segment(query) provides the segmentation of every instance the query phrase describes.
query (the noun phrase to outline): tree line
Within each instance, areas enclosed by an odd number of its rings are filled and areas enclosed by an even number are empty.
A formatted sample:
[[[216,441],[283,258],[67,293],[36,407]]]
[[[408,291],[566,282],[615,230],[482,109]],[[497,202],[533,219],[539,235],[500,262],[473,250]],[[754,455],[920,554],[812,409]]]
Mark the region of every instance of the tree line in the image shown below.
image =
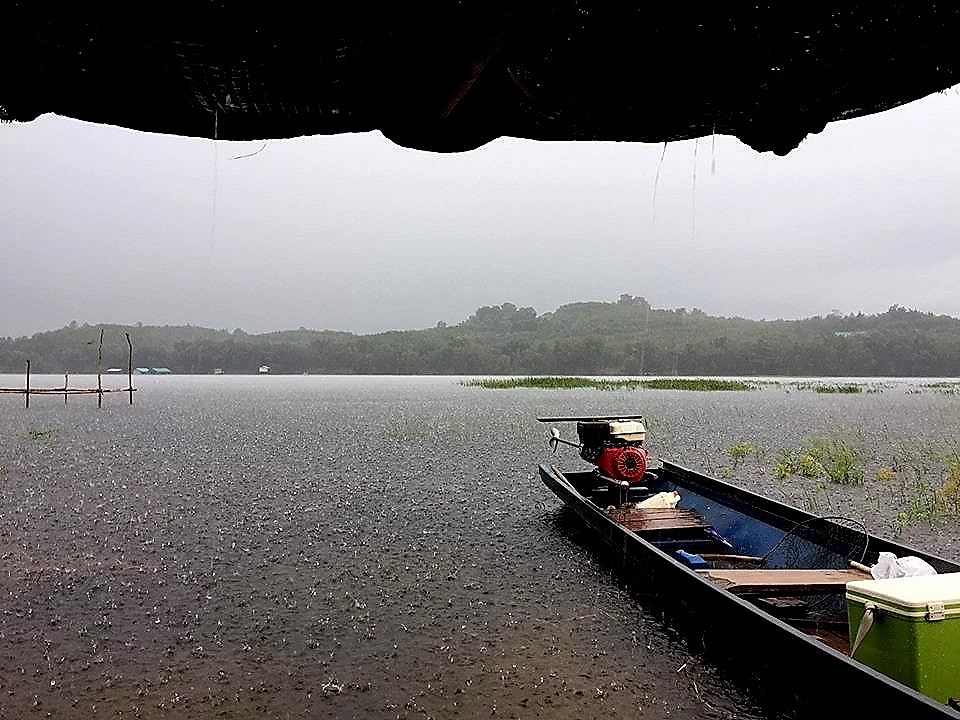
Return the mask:
[[[199,374],[216,372],[254,374],[265,364],[272,374],[295,374],[617,375],[944,376],[960,376],[960,320],[893,305],[885,313],[818,316],[799,320],[758,320],[711,316],[698,309],[655,309],[643,298],[624,294],[614,302],[576,302],[543,314],[511,303],[482,307],[458,325],[364,335],[304,329],[259,334],[186,326],[71,325],[28,337],[0,339],[0,372],[21,373],[29,359],[33,373],[96,373],[100,329],[104,331],[101,366],[127,369],[127,346],[123,334],[129,332],[134,344],[134,366],[167,369],[174,373]]]

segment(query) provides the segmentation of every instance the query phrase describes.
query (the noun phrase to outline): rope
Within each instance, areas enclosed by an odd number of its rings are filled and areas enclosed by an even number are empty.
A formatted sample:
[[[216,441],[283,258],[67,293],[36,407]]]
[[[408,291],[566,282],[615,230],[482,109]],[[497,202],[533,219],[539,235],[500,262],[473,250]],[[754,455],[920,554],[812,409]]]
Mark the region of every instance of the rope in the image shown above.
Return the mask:
[[[858,629],[855,639],[851,646],[850,656],[853,657],[861,643],[873,625],[877,608],[875,604],[868,602],[865,605],[865,610]]]

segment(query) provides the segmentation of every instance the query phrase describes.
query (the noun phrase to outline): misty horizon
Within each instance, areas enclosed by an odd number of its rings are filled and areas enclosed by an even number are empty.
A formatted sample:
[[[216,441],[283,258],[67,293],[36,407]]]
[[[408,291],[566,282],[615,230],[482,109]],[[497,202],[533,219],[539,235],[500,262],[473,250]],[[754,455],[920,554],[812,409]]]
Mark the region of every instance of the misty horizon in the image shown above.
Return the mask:
[[[960,96],[955,88],[881,113],[832,123],[784,157],[758,153],[727,135],[672,143],[542,142],[501,138],[471,152],[444,154],[401,149],[376,132],[253,142],[212,141],[136,132],[46,115],[31,123],[0,124],[0,300],[0,336],[18,337],[94,318],[125,324],[185,324],[258,333],[301,327],[365,334],[459,323],[480,307],[511,303],[543,311],[576,301],[614,301],[622,292],[645,297],[659,308],[696,307],[721,318],[798,319],[832,313],[883,313],[893,302],[922,311],[960,317],[960,220],[955,197],[960,181]]]
[[[453,322],[441,321],[420,327],[400,327],[364,332],[359,332],[347,329],[298,326],[288,326],[265,329],[252,329],[234,325],[216,327],[190,322],[169,322],[151,323],[140,321],[127,322],[119,321],[90,322],[74,318],[58,326],[39,329],[17,336],[4,336],[16,339],[76,327],[96,328],[106,326],[115,326],[131,328],[142,327],[187,327],[231,333],[241,332],[248,335],[265,335],[275,333],[304,331],[309,332],[333,332],[357,335],[373,335],[392,332],[403,332],[424,330],[439,327],[453,327],[469,319],[479,308],[475,309],[465,316]],[[782,318],[767,318],[716,314],[705,308],[693,306],[662,307],[645,298],[649,302],[651,311],[702,313],[707,316],[723,319],[741,319],[762,322],[787,321],[799,321],[830,316],[841,317],[872,316],[881,315],[894,308],[901,308],[905,310],[960,319],[960,315],[951,315],[944,313],[934,313],[921,308],[906,306],[899,303],[891,303],[884,311],[867,313],[860,310],[846,311],[840,308],[834,308],[828,313],[800,317]],[[506,301],[483,307],[500,307],[504,305],[513,305],[518,308],[533,307],[538,317],[550,314],[567,305],[598,303],[615,304],[618,298],[598,300],[572,300],[547,310],[541,310],[533,306],[524,306]]]

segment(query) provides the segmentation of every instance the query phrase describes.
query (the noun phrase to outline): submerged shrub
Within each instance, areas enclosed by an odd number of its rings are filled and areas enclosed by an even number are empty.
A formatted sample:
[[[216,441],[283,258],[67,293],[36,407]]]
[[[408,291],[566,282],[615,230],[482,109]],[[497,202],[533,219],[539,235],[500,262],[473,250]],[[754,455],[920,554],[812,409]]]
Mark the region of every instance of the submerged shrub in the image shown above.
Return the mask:
[[[877,469],[875,473],[875,478],[879,481],[888,482],[894,479],[897,474],[893,468],[886,466],[884,466]]]
[[[762,458],[763,452],[762,448],[754,443],[748,441],[738,440],[729,446],[726,450],[726,454],[730,456],[733,461],[733,467],[734,469],[749,456],[754,456],[758,461]]]
[[[602,390],[631,390],[640,388],[655,389],[690,390],[696,391],[753,390],[754,386],[746,382],[711,379],[693,379],[671,378],[644,380],[628,379],[601,379],[577,377],[532,376],[533,377],[476,379],[462,382],[463,385],[481,387],[489,389],[535,388],[550,389],[590,388]]]
[[[940,487],[935,491],[935,500],[940,509],[945,513],[960,514],[960,457],[947,455],[943,457],[947,467],[944,480]]]
[[[845,384],[843,385],[818,385],[814,387],[815,392],[820,393],[840,393],[853,394],[860,393],[864,390],[860,385],[854,384]]]
[[[814,453],[808,450],[798,450],[787,448],[782,448],[774,470],[775,476],[779,479],[783,479],[790,475],[796,475],[809,478],[817,478],[823,476],[824,468]]]
[[[909,483],[904,482],[901,493],[905,507],[897,516],[894,523],[897,530],[902,530],[905,526],[922,522],[936,523],[946,521],[955,522],[960,514],[960,452],[956,449],[944,451],[929,449],[922,456],[915,458],[912,466],[917,476]],[[930,453],[943,464],[936,469],[931,462]],[[939,483],[927,481],[929,475],[939,475]]]
[[[843,484],[862,484],[865,479],[865,472],[857,463],[856,454],[841,440],[835,440],[824,448],[826,463],[827,474],[832,482]]]
[[[632,380],[600,380],[588,378],[578,377],[532,376],[534,377],[478,379],[463,382],[462,385],[496,389],[532,388],[549,389],[591,388],[603,390],[626,389],[634,389],[639,386],[640,381]]]
[[[741,391],[752,390],[756,387],[749,383],[737,380],[725,380],[706,378],[661,378],[656,379],[640,381],[642,386],[649,389],[660,389],[706,391]]]
[[[943,505],[937,498],[937,494],[924,480],[918,480],[914,487],[914,493],[909,499],[905,508],[898,513],[894,521],[894,528],[898,533],[906,526],[925,521],[932,523],[943,514]]]
[[[840,484],[862,484],[865,479],[865,471],[858,465],[856,453],[841,440],[831,440],[814,439],[807,446],[800,449],[781,449],[774,473],[779,480],[791,475],[812,478],[826,477],[832,482]]]

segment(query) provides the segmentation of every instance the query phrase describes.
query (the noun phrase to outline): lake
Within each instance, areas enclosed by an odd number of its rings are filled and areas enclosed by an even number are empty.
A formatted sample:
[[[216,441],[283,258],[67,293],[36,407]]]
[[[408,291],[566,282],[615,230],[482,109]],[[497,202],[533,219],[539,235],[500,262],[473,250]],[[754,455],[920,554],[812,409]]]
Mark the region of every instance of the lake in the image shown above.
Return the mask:
[[[613,565],[537,478],[537,464],[553,458],[537,415],[642,413],[648,420],[650,452],[825,514],[845,514],[888,536],[901,527],[897,515],[915,506],[924,482],[942,481],[939,454],[958,450],[960,402],[951,387],[933,387],[933,379],[866,379],[871,391],[855,394],[816,394],[798,379],[770,379],[753,392],[483,390],[451,377],[264,376],[136,376],[133,405],[123,393],[94,396],[42,396],[0,395],[0,593],[0,717],[263,717],[396,718],[769,717],[729,673],[690,653],[680,636],[642,602],[626,571]],[[800,446],[810,438],[841,438],[857,449],[868,478],[863,486],[837,486],[822,479],[776,478],[772,470],[779,449]],[[899,539],[960,560],[960,530],[955,522],[909,522]],[[737,441],[756,444],[765,454],[735,463],[727,450]],[[63,386],[63,376],[33,376],[32,387]],[[0,374],[0,387],[21,387],[24,377]],[[569,468],[583,465],[571,448],[558,461]],[[96,386],[96,377],[75,376],[70,386]],[[105,386],[122,387],[127,378],[104,377]],[[875,478],[880,467],[894,468],[895,477]]]

